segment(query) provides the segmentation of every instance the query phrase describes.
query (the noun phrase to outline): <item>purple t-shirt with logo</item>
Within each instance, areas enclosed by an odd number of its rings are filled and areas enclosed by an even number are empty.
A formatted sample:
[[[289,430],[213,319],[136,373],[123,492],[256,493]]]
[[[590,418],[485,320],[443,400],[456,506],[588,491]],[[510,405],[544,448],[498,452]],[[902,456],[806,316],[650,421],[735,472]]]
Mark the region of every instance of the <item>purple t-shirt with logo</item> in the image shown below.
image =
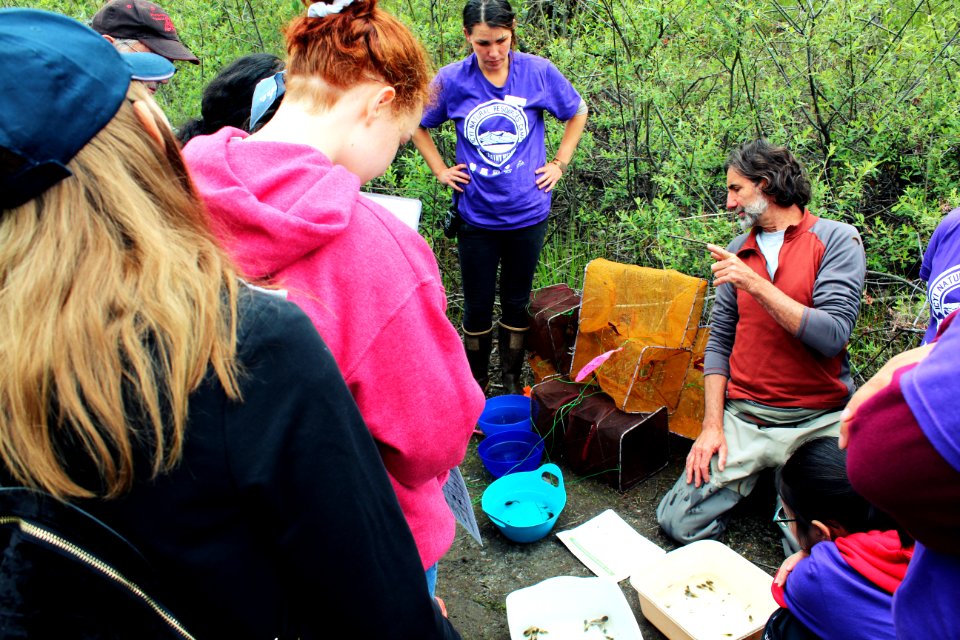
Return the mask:
[[[579,108],[581,97],[566,78],[547,60],[529,54],[511,51],[508,78],[503,88],[494,87],[484,76],[474,55],[441,68],[434,81],[437,99],[425,111],[420,125],[426,128],[435,128],[449,120],[454,120],[457,135],[456,162],[466,164],[472,181],[464,187],[464,196],[460,198],[459,211],[467,222],[488,229],[515,229],[539,223],[549,215],[551,194],[537,189],[535,170],[546,163],[544,140],[544,110],[563,122],[571,119]]]
[[[960,308],[960,207],[952,211],[943,219],[934,232],[923,258],[919,276],[927,283],[928,297],[931,310],[931,320],[923,340],[924,344],[931,342],[937,332],[939,324],[953,311]]]

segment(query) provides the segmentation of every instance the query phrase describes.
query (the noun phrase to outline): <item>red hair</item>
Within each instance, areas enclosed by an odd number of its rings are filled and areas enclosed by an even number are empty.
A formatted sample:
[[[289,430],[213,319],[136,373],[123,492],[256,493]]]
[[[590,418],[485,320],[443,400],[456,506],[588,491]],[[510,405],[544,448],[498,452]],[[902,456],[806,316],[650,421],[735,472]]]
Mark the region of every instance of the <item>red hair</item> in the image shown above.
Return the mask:
[[[338,100],[342,92],[364,81],[382,82],[396,89],[395,107],[401,114],[425,104],[431,75],[428,57],[423,47],[406,26],[393,16],[377,8],[375,0],[355,0],[340,12],[321,18],[302,16],[294,19],[285,30],[288,57],[287,70],[288,92],[296,97],[307,96],[319,105],[330,106]],[[306,81],[314,77],[322,79],[326,86],[322,88]],[[300,0],[307,8],[313,3],[308,0]]]

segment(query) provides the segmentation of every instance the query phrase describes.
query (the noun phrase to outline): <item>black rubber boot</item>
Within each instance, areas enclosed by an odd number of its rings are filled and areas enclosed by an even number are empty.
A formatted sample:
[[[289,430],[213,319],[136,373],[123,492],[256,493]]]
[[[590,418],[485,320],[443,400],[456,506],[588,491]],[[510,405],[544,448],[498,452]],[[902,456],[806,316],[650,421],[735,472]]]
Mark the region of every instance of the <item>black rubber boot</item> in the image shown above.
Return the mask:
[[[476,334],[468,332],[464,329],[464,347],[472,375],[485,393],[489,380],[489,360],[492,349],[493,327],[484,332]]]
[[[523,394],[523,388],[521,376],[525,353],[525,342],[527,329],[518,329],[500,324],[498,330],[498,342],[502,373],[502,383],[506,394]]]

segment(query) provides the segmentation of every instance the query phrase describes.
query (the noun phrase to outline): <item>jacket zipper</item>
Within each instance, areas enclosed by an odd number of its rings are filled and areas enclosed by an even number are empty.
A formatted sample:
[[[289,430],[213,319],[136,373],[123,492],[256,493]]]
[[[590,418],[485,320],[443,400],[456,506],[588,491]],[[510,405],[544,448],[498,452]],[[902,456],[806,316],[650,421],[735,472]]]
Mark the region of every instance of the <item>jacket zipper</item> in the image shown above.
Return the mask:
[[[126,589],[148,605],[175,631],[182,637],[188,640],[195,640],[182,624],[147,594],[136,584],[129,580],[113,567],[92,554],[52,532],[19,518],[9,517],[0,517],[0,525],[15,523],[23,533],[57,548],[67,553],[110,579]]]

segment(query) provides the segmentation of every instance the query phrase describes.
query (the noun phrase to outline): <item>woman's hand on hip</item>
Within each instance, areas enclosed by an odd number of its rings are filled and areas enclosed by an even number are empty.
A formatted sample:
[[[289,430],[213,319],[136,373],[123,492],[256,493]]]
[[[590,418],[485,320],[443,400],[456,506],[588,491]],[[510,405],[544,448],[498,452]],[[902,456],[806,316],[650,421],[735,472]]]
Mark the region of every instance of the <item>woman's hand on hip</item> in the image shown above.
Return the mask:
[[[538,189],[550,192],[562,176],[563,172],[560,166],[552,161],[534,171],[538,176],[536,183]]]
[[[463,189],[458,185],[470,183],[470,175],[464,170],[468,169],[466,164],[461,163],[445,169],[437,176],[438,181],[443,184],[449,186],[455,190],[462,193]]]

